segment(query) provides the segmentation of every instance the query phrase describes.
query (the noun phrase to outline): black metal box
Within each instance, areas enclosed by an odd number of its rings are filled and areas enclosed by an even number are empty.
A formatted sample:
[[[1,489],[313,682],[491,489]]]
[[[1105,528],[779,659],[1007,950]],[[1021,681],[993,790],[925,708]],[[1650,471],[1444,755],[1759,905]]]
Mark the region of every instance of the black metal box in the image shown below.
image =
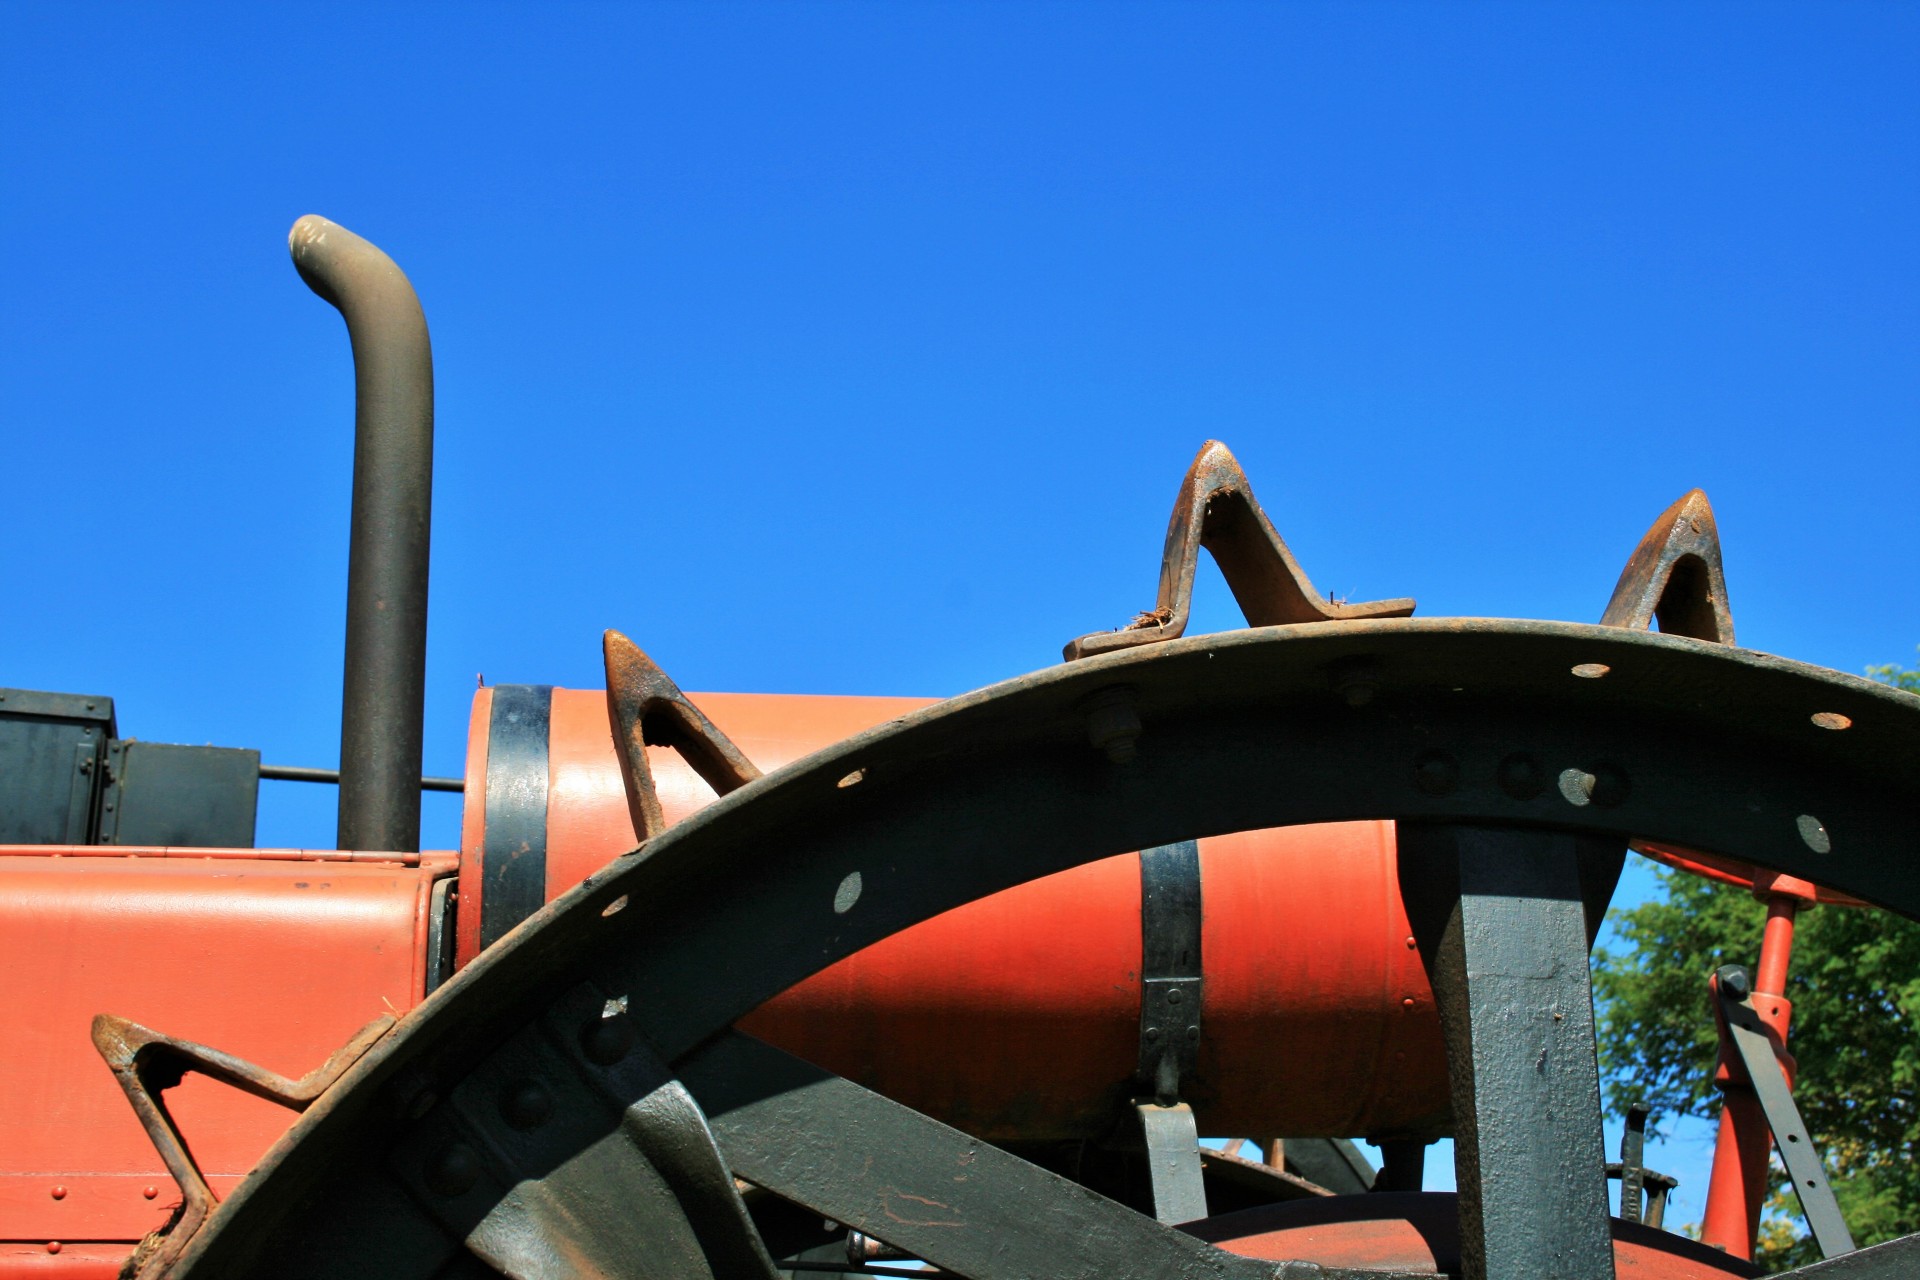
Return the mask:
[[[97,844],[111,845],[218,847],[248,848],[254,844],[260,755],[256,750],[177,745],[128,740],[109,743],[108,780],[100,801]]]
[[[87,844],[93,841],[97,794],[107,745],[115,732],[113,702],[105,697],[0,689],[0,844]]]

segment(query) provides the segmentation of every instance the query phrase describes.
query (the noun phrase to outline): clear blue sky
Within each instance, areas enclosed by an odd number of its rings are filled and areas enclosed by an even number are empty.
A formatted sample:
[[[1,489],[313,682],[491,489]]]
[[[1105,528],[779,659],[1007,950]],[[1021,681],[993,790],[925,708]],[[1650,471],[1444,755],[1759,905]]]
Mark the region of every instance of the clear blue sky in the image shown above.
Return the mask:
[[[1202,439],[1226,439],[1319,587],[1354,598],[1415,595],[1423,613],[1595,619],[1632,544],[1662,507],[1696,484],[1715,502],[1741,641],[1843,670],[1913,658],[1920,634],[1913,448],[1920,411],[1920,8],[1873,5],[862,5],[23,7],[0,8],[0,243],[5,245],[0,423],[9,486],[0,684],[112,694],[129,735],[259,747],[272,762],[335,762],[353,393],[343,328],[288,265],[283,236],[297,215],[321,212],[385,246],[416,282],[434,333],[440,397],[426,767],[458,774],[474,676],[596,686],[601,628],[626,629],[689,689],[949,694],[1057,661],[1060,643],[1150,605],[1161,532],[1179,476]],[[331,844],[331,791],[268,784],[261,841]],[[429,801],[427,839],[454,843],[457,803]],[[1216,580],[1200,609],[1203,628],[1238,621]]]

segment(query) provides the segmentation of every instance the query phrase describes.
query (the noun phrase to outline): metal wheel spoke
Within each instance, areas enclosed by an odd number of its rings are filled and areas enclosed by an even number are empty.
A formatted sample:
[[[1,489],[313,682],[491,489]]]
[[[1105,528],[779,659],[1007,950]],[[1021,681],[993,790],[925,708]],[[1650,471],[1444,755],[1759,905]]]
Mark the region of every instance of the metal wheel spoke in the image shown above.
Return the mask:
[[[680,1063],[681,1074],[700,1102],[730,1167],[744,1179],[971,1280],[1009,1280],[1043,1274],[1055,1280],[1272,1280],[1276,1264],[1228,1254],[999,1149],[739,1032],[727,1032]],[[1380,1275],[1320,1268],[1324,1277]]]
[[[514,1280],[562,1280],[585,1276],[643,1280],[709,1276],[773,1279],[775,1274],[700,1112],[682,1084],[640,1044],[618,1004],[585,987],[570,992],[541,1019],[494,1052],[404,1138],[390,1163],[420,1205],[481,1259]]]

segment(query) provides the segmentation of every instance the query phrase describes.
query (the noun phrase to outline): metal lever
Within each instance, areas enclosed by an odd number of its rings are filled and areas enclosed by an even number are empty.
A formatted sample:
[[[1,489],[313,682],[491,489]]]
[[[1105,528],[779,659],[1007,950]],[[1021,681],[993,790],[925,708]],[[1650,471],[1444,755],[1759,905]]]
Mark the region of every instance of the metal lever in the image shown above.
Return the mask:
[[[1751,1003],[1751,979],[1743,966],[1727,965],[1716,971],[1712,982],[1723,1024],[1750,1080],[1815,1241],[1825,1259],[1856,1249],[1834,1195],[1823,1163],[1795,1103],[1772,1043]]]

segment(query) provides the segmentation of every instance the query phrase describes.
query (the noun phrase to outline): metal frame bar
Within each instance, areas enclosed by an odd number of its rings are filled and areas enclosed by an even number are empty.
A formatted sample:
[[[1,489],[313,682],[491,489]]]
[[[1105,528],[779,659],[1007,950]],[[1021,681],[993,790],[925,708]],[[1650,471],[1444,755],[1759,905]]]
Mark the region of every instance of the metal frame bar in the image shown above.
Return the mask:
[[[1773,1042],[1752,1003],[1750,979],[1740,966],[1724,966],[1715,976],[1713,987],[1724,1027],[1750,1081],[1817,1247],[1826,1259],[1853,1251],[1856,1247],[1835,1198],[1824,1163],[1799,1112]]]
[[[1428,901],[1429,911],[1413,913],[1434,990],[1446,1042],[1453,1101],[1462,1262],[1465,1280],[1548,1275],[1558,1280],[1610,1280],[1614,1278],[1583,889],[1581,837],[1551,829],[1403,824],[1398,834],[1403,885]]]

